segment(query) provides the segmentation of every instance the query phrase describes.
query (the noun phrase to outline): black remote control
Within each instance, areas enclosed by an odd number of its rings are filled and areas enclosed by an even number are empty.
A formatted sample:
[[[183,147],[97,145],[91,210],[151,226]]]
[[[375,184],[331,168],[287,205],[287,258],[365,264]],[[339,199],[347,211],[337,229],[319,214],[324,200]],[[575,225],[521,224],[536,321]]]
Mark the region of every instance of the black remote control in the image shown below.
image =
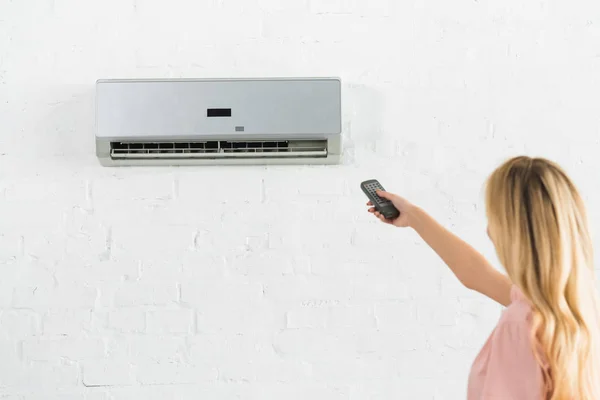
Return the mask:
[[[377,211],[383,215],[387,219],[393,220],[398,217],[400,213],[392,203],[392,202],[386,199],[380,197],[376,194],[376,190],[386,191],[376,179],[373,179],[362,182],[360,186],[363,191],[369,199]]]

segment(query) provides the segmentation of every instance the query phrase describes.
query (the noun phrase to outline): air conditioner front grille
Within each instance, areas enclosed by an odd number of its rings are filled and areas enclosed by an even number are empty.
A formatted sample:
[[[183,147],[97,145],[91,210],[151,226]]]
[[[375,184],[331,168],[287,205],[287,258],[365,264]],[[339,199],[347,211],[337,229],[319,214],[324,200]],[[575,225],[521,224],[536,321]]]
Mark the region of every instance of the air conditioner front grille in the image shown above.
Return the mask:
[[[111,142],[111,159],[185,159],[204,158],[208,159],[225,158],[278,158],[301,157],[327,157],[327,140],[290,140],[288,141],[197,141],[175,142]]]

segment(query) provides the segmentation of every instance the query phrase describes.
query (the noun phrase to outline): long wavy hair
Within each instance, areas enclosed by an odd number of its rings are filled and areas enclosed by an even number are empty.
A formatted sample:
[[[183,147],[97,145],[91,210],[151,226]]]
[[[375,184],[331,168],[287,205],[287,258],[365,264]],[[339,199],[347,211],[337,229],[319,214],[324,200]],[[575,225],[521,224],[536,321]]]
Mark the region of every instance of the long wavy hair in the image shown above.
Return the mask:
[[[558,165],[546,159],[521,156],[508,160],[493,172],[486,184],[486,203],[489,231],[499,258],[513,283],[518,286],[533,306],[531,341],[537,360],[543,372],[546,400],[600,400],[600,331],[599,300],[594,274],[592,245],[584,203],[575,185]]]

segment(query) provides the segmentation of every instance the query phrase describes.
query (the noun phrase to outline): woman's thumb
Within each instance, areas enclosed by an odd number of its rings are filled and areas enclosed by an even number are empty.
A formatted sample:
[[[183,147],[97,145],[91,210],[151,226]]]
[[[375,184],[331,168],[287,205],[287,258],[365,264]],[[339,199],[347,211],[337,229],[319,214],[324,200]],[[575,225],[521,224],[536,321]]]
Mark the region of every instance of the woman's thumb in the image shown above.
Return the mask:
[[[379,197],[384,198],[388,200],[391,200],[393,196],[392,194],[381,190],[377,190],[376,192]]]

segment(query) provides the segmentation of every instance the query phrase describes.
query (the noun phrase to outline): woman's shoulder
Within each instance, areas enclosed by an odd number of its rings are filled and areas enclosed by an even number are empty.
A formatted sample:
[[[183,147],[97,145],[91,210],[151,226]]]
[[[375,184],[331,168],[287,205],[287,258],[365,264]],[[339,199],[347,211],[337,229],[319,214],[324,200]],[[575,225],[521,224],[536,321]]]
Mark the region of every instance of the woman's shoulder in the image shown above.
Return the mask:
[[[511,299],[511,303],[518,302],[529,302],[521,290],[517,285],[513,284],[511,287],[510,297]]]
[[[532,309],[531,304],[527,298],[523,294],[521,290],[514,284],[511,288],[511,304],[508,305],[503,312],[498,325],[505,324],[526,328],[528,332],[531,321]]]

